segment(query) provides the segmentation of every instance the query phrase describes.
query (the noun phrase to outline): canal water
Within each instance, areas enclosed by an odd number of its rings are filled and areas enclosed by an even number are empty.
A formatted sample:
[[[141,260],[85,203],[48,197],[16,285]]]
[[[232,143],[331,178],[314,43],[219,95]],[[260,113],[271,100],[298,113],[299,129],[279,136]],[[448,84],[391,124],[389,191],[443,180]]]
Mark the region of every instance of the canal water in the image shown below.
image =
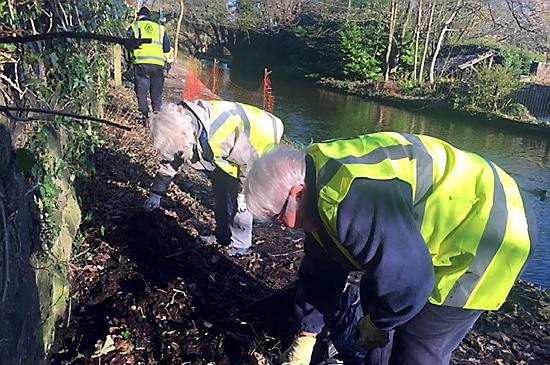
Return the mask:
[[[468,118],[451,111],[446,111],[437,113],[420,110],[409,110],[387,106],[360,98],[320,89],[310,85],[282,79],[272,76],[273,93],[275,97],[275,106],[274,113],[285,122],[285,136],[291,140],[303,144],[341,137],[346,137],[381,131],[392,131],[430,135],[444,140],[459,148],[480,154],[496,163],[517,179],[521,189],[526,191],[537,217],[539,241],[522,275],[523,279],[546,288],[550,288],[550,198],[543,200],[540,194],[542,190],[550,191],[550,133],[545,133],[510,127],[480,118]],[[232,82],[253,88],[257,87],[259,77],[252,81],[248,75],[231,75]]]

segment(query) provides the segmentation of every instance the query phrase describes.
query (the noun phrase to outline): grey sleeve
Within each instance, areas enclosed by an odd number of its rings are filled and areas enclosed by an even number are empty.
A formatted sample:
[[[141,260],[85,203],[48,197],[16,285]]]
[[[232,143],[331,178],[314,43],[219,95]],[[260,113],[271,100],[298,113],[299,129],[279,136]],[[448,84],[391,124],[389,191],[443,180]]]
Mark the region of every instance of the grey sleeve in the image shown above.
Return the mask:
[[[168,188],[174,177],[178,171],[179,167],[183,164],[183,160],[177,157],[170,161],[164,160],[160,162],[159,168],[155,177],[151,188],[151,192],[163,196],[165,195]]]
[[[242,186],[244,186],[244,182],[249,169],[254,161],[258,158],[258,156],[247,135],[239,129],[236,129],[233,135],[228,138],[222,145],[222,158],[238,166],[239,168],[239,175],[238,177]]]

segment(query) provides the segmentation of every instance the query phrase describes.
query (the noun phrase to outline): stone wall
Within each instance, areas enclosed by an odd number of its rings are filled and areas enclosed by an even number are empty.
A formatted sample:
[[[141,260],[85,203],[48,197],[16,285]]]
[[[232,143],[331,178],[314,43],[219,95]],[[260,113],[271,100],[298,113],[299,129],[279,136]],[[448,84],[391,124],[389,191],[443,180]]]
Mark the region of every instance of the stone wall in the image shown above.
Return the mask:
[[[56,329],[65,316],[69,298],[68,264],[71,257],[72,244],[80,222],[81,214],[68,176],[59,176],[59,184],[62,190],[57,203],[59,208],[52,219],[59,228],[59,235],[51,242],[41,242],[39,232],[39,213],[28,178],[23,172],[22,160],[13,145],[15,125],[2,118],[0,124],[0,327],[0,365],[36,365],[41,364],[52,344]],[[56,135],[52,134],[49,139],[49,153],[60,157],[61,145]]]
[[[550,85],[550,62],[540,62],[539,64],[538,62],[536,73],[533,78],[533,82],[543,84]]]

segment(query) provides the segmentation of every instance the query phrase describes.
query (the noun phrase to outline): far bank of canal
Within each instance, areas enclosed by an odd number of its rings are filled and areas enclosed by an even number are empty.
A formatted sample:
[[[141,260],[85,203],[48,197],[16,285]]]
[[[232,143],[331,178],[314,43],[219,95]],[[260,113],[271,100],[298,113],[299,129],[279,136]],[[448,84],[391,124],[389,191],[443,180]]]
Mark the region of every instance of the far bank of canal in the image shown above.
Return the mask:
[[[538,223],[538,244],[522,276],[523,279],[546,288],[550,288],[550,200],[540,195],[542,191],[550,192],[550,130],[546,131],[540,129],[520,128],[512,123],[500,123],[479,117],[470,117],[452,110],[436,111],[414,111],[387,105],[360,97],[343,94],[318,88],[309,84],[281,79],[272,74],[273,93],[275,97],[275,108],[274,113],[284,121],[286,138],[298,143],[306,144],[332,138],[347,137],[380,131],[393,131],[429,135],[445,140],[459,148],[477,153],[495,162],[517,179],[521,189],[526,191],[537,217]],[[257,87],[261,74],[251,80],[251,75],[231,74],[231,81],[252,89]],[[230,69],[225,69],[225,77],[229,78]]]

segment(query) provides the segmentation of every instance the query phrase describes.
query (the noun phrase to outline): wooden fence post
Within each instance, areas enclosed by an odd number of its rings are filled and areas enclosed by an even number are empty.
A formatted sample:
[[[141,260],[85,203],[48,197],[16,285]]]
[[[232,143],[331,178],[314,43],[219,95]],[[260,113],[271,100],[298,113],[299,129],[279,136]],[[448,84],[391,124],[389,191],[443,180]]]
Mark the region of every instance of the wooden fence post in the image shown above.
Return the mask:
[[[113,59],[113,73],[114,71],[113,84],[115,86],[120,86],[122,83],[122,53],[121,46],[117,44],[113,47],[112,51]]]

